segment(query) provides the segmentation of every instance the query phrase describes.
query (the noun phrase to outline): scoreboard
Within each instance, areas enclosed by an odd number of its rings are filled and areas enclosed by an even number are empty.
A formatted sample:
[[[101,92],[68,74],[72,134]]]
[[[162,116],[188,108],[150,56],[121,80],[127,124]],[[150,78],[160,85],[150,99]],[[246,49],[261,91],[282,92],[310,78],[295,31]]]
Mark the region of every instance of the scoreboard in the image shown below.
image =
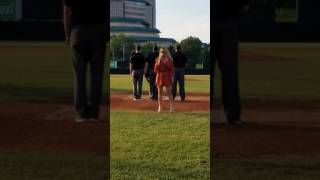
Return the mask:
[[[0,0],[0,21],[17,21],[22,19],[22,0]]]

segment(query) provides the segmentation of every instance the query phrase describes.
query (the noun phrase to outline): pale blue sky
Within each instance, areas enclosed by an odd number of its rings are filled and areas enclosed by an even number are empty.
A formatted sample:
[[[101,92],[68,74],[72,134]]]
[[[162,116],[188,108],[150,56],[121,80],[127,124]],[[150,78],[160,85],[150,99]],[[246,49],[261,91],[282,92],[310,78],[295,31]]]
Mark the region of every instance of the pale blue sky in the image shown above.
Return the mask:
[[[179,41],[190,36],[195,36],[199,38],[202,42],[209,43],[210,41],[210,0],[156,0],[157,6],[156,12],[157,20],[157,27],[162,33],[159,35],[162,37],[173,38]]]

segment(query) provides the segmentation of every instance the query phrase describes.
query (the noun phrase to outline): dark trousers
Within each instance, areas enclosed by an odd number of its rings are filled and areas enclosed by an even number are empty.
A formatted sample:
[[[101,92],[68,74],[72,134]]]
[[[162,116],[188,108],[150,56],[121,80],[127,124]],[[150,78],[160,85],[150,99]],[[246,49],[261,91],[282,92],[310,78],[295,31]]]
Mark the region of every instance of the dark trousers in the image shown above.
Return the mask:
[[[157,99],[158,97],[158,92],[156,84],[156,74],[155,74],[153,69],[149,69],[148,71],[149,83],[149,97],[152,99]]]
[[[214,68],[216,60],[221,73],[222,99],[224,108],[224,112],[228,121],[232,122],[240,120],[241,109],[240,100],[239,88],[238,65],[238,36],[237,21],[234,19],[221,19],[214,22],[214,37],[213,60]]]
[[[133,85],[133,95],[136,99],[140,99],[142,94],[143,77],[144,70],[142,69],[135,69],[132,71]]]
[[[175,98],[177,93],[177,82],[179,85],[179,92],[181,100],[185,100],[185,76],[184,78],[185,74],[185,68],[174,68],[174,79],[172,87],[172,92],[173,98]]]
[[[76,112],[78,116],[85,118],[97,118],[99,113],[99,106],[101,102],[101,97],[103,80],[104,68],[106,41],[106,31],[104,26],[100,25],[77,25],[73,27],[71,34],[71,39],[70,43],[72,48],[72,57],[74,69],[75,81],[74,103]],[[86,73],[87,67],[89,63],[90,67],[90,93],[87,94]]]

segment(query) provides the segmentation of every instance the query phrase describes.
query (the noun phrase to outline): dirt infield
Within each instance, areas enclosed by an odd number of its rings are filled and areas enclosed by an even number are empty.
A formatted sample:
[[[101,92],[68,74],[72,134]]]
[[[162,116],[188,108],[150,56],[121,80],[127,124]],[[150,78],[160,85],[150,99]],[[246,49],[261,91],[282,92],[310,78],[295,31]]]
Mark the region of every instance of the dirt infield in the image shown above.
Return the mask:
[[[243,102],[243,118],[244,124],[236,125],[228,125],[222,122],[221,110],[216,111],[211,127],[211,142],[213,146],[214,157],[219,158],[260,158],[307,157],[320,157],[320,101],[295,101],[285,100],[279,101],[273,100],[248,100]]]
[[[73,102],[67,103],[50,104],[42,102],[40,103],[11,102],[0,102],[0,120],[1,124],[0,129],[0,151],[5,152],[67,152],[90,153],[94,154],[105,155],[107,151],[107,135],[106,130],[107,126],[107,122],[91,123],[76,123],[74,120],[74,114],[71,106],[69,105]]]
[[[138,111],[156,111],[158,106],[157,101],[151,101],[148,97],[148,95],[143,95],[141,100],[133,101],[132,96],[131,94],[119,93],[114,93],[113,95],[112,93],[110,100],[111,106],[111,110],[115,110]],[[182,102],[180,101],[178,96],[175,102],[177,112],[209,112],[210,110],[210,96],[209,94],[201,93],[194,93],[190,94],[189,92],[186,97],[186,101]],[[169,110],[169,104],[168,100],[164,97],[164,111]]]
[[[212,131],[211,142],[214,147],[213,149],[215,158],[254,158],[277,157],[320,157],[320,101],[276,100],[250,99],[243,101],[243,119],[246,123],[239,125],[229,125],[222,121],[221,109],[215,110],[211,131]],[[58,100],[30,101],[20,100],[22,101],[0,102],[0,151],[5,152],[25,151],[34,152],[82,152],[99,154],[103,155],[107,152],[108,144],[107,130],[108,126],[107,122],[95,123],[74,123],[73,111],[71,106],[72,102],[68,100]],[[143,96],[143,99],[139,101],[132,101],[130,94],[111,94],[111,110],[142,111],[156,111],[158,102],[149,100],[147,96]],[[188,96],[186,102],[181,102],[177,100],[176,104],[178,112],[209,112],[209,98],[208,94],[192,94],[192,96]],[[107,112],[104,106],[102,116],[105,117]],[[219,108],[220,104],[215,106]]]

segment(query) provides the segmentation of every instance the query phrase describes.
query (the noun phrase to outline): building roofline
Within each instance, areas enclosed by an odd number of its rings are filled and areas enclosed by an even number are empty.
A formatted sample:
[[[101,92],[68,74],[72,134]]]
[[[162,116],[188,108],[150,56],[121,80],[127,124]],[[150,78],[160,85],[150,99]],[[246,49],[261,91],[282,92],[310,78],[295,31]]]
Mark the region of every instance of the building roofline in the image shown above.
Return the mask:
[[[120,22],[135,23],[140,23],[145,26],[150,26],[150,24],[143,19],[137,18],[120,17],[111,17],[110,20],[110,22]]]
[[[124,0],[126,1],[130,1],[142,3],[146,3],[145,0]]]
[[[148,37],[133,37],[136,42],[145,42],[152,41],[161,42],[165,42],[176,43],[177,41],[172,38],[164,38]]]
[[[160,33],[160,31],[159,30],[155,28],[151,28],[137,27],[126,27],[118,26],[114,26],[110,28],[111,32],[147,32]]]

